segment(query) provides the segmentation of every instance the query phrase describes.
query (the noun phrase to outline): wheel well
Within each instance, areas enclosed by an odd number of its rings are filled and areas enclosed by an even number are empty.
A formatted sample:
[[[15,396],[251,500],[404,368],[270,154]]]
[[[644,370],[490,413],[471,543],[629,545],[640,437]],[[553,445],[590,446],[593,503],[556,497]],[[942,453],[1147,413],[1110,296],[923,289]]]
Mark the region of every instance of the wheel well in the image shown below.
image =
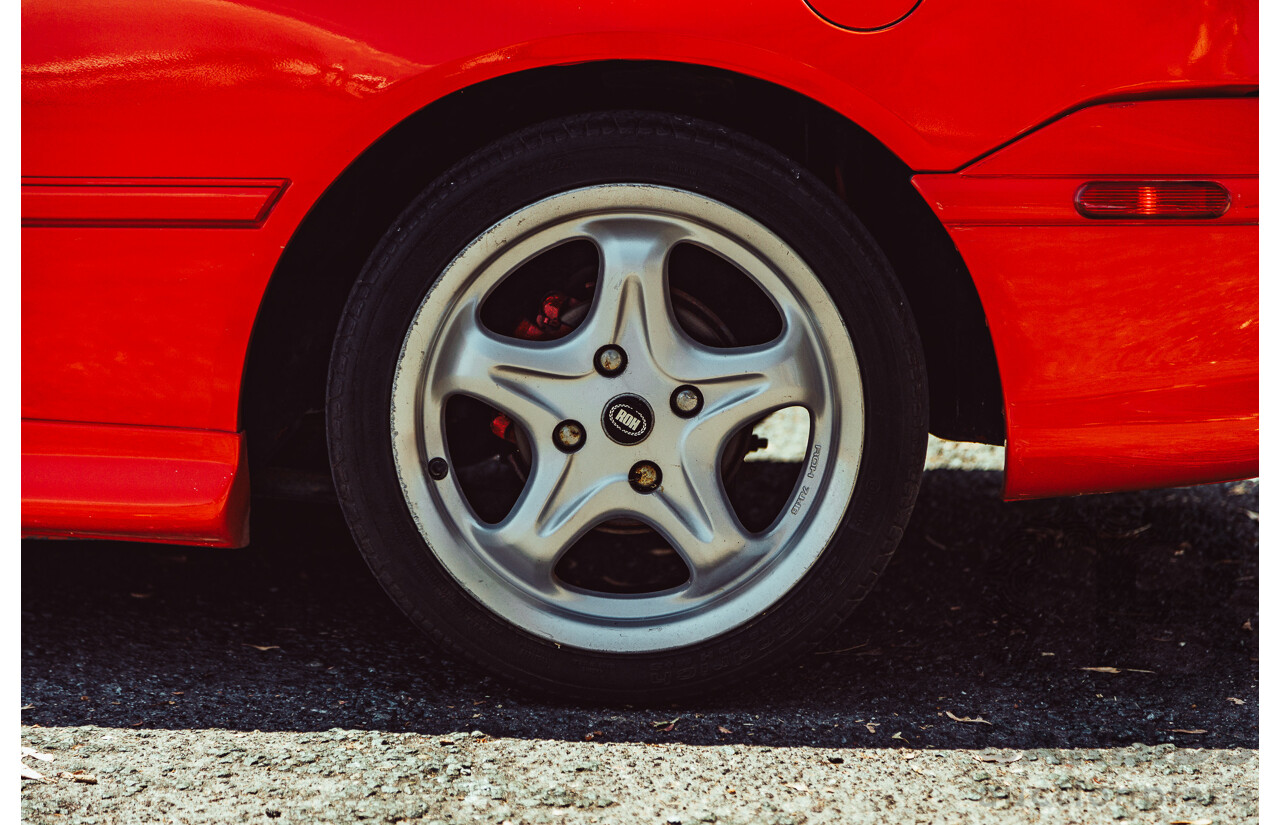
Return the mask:
[[[805,166],[847,201],[882,247],[903,284],[923,339],[930,386],[930,431],[951,439],[1004,443],[1003,407],[995,356],[978,296],[965,266],[945,230],[909,182],[912,170],[869,134],[830,109],[785,88],[721,70],[672,63],[613,61],[535,70],[478,84],[434,102],[397,125],[353,162],[312,207],[280,258],[256,318],[245,374],[240,418],[249,440],[251,467],[263,467],[306,413],[323,409],[328,361],[334,332],[349,290],[384,231],[430,181],[473,150],[505,134],[549,118],[602,109],[651,109],[704,118],[756,137]]]

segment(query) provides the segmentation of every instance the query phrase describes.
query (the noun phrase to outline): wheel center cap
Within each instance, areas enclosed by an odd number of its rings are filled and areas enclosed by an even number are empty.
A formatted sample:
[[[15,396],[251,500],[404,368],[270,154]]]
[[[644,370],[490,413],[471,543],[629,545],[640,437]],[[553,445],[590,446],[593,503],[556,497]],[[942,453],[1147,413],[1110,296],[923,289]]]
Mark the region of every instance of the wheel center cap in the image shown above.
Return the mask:
[[[625,394],[614,397],[605,405],[602,415],[602,426],[607,436],[616,443],[628,446],[640,443],[648,436],[652,428],[654,417],[651,407],[639,396],[632,394]]]

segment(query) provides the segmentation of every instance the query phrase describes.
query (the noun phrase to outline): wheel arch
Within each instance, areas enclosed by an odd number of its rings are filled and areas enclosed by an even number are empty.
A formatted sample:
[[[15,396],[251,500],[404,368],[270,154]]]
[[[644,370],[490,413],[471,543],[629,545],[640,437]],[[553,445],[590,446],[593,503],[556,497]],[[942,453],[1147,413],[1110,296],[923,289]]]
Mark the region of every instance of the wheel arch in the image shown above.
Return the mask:
[[[251,468],[265,465],[303,414],[323,408],[328,359],[338,320],[352,284],[386,228],[429,182],[465,155],[500,136],[549,118],[602,109],[651,109],[701,117],[751,135],[807,167],[846,201],[876,238],[902,282],[923,340],[930,386],[930,430],[943,437],[998,443],[1004,442],[1003,404],[994,351],[976,289],[949,235],[910,183],[911,170],[891,151],[858,125],[814,100],[772,83],[723,70],[686,64],[645,61],[606,61],[530,70],[481,82],[436,100],[401,121],[351,163],[315,203],[292,236],[274,270],[255,319],[241,391],[241,423],[248,436]]]

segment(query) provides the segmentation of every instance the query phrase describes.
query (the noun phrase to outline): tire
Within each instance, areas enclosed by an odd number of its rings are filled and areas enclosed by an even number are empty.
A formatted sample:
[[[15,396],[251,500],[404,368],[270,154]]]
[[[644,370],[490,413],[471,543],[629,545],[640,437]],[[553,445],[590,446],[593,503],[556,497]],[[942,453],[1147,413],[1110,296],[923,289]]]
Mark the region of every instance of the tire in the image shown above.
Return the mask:
[[[917,492],[926,444],[926,388],[921,345],[905,299],[882,253],[844,204],[810,174],[767,146],[710,123],[666,114],[624,111],[566,117],[529,128],[476,152],[435,181],[388,231],[352,290],[336,337],[329,376],[328,438],[336,489],[353,536],[379,582],[414,622],[449,651],[529,688],[608,701],[656,701],[719,689],[804,652],[848,616],[884,568],[902,534]],[[748,462],[754,426],[778,409],[798,407],[809,421],[809,437],[798,464]]]

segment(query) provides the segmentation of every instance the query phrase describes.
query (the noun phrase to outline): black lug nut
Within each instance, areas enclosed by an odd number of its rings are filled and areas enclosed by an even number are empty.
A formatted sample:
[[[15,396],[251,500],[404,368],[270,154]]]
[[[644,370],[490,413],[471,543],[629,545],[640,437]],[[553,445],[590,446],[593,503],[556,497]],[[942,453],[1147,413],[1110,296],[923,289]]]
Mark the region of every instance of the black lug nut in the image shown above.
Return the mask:
[[[447,477],[449,469],[448,464],[443,458],[433,458],[428,463],[428,473],[433,480],[442,480]]]
[[[597,371],[602,375],[608,377],[614,377],[622,373],[627,365],[627,358],[624,350],[615,344],[611,344],[600,348],[595,355],[594,363]]]
[[[654,463],[650,461],[639,461],[633,465],[627,478],[635,491],[645,494],[652,493],[660,487],[662,479],[661,469]]]
[[[586,436],[586,431],[582,424],[574,420],[565,420],[556,426],[553,436],[553,440],[559,450],[566,453],[572,453],[578,451],[585,444]]]
[[[671,408],[676,415],[685,418],[690,418],[696,415],[701,411],[704,401],[701,392],[695,387],[691,385],[682,385],[673,392],[671,398]]]

